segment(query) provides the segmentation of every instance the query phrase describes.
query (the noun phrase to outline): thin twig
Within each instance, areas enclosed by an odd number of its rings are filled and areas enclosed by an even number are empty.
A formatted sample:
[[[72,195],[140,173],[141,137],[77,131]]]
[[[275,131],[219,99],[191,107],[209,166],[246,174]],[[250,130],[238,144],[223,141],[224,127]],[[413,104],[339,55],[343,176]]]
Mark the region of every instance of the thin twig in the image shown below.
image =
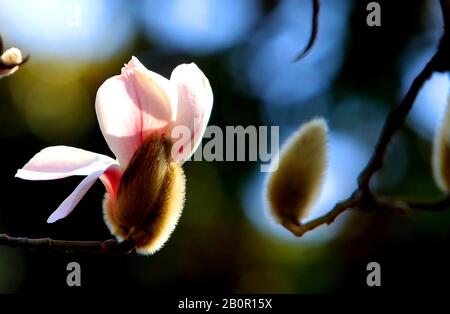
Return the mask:
[[[303,224],[299,222],[289,221],[283,222],[283,226],[297,236],[301,236],[307,232],[312,230],[321,225],[332,223],[340,214],[348,209],[355,208],[366,211],[377,209],[393,209],[400,210],[406,206],[411,208],[403,203],[399,203],[393,200],[389,200],[378,199],[373,196],[370,190],[370,181],[375,172],[382,167],[385,154],[392,137],[401,126],[410,110],[421,88],[434,71],[435,57],[431,60],[414,80],[409,90],[399,106],[393,109],[387,118],[381,134],[372,156],[367,165],[360,175],[358,179],[359,186],[352,196],[338,204],[328,213],[318,218]]]
[[[319,25],[320,5],[320,0],[312,0],[313,2],[313,7],[312,24],[311,22],[312,27],[310,37],[306,46],[294,59],[293,62],[295,62],[299,61],[308,55],[315,43],[317,38]]]
[[[442,211],[450,207],[450,195],[444,198],[436,201],[421,201],[394,199],[390,199],[373,195],[370,189],[370,182],[374,174],[383,167],[386,153],[394,135],[403,125],[414,103],[416,98],[426,81],[431,77],[434,72],[446,72],[450,70],[450,21],[450,0],[440,0],[441,7],[444,19],[445,30],[435,54],[415,79],[412,83],[408,91],[398,106],[393,108],[387,117],[381,133],[369,162],[361,173],[358,178],[358,187],[354,193],[347,199],[339,203],[328,213],[320,217],[305,223],[294,221],[284,221],[283,226],[297,236],[301,236],[307,232],[312,230],[319,226],[332,223],[341,213],[349,209],[356,209],[364,211],[389,211],[404,212],[411,210]]]
[[[104,241],[76,241],[56,240],[48,238],[31,239],[22,237],[12,237],[5,234],[0,234],[0,244],[12,247],[18,247],[32,249],[47,249],[54,250],[66,253],[82,252],[89,253],[105,253],[121,255],[131,253],[134,249],[134,244],[129,241],[118,242],[117,240],[111,239]]]
[[[358,181],[360,189],[368,191],[371,178],[372,178],[375,172],[382,168],[386,152],[394,134],[400,129],[412,107],[417,96],[425,82],[429,79],[435,70],[436,66],[436,59],[434,56],[431,61],[427,63],[423,70],[420,73],[414,80],[410,88],[400,104],[390,112],[383,127],[382,131],[371,158],[362,172],[359,176]]]
[[[412,107],[418,94],[425,83],[435,71],[448,71],[450,67],[449,55],[450,49],[450,34],[446,31],[443,36],[436,53],[414,80],[410,88],[400,104],[392,110],[387,118],[382,131],[371,158],[359,177],[357,190],[347,199],[339,203],[328,213],[320,217],[305,223],[290,221],[284,221],[283,226],[297,236],[301,236],[319,226],[332,223],[340,214],[348,209],[357,209],[365,211],[404,211],[416,209],[432,211],[438,211],[450,207],[450,197],[430,202],[382,198],[374,196],[370,190],[370,181],[374,174],[382,167],[387,149],[395,133],[400,129]],[[73,241],[55,240],[47,238],[41,239],[32,239],[16,237],[0,234],[0,244],[12,247],[39,248],[44,248],[62,251],[67,253],[78,252],[124,254],[134,251],[134,243],[126,241],[120,243],[115,240],[99,241]],[[314,8],[311,37],[304,51],[298,55],[295,61],[302,59],[310,50],[314,44],[317,37],[320,6],[319,0],[313,0]],[[440,0],[446,30],[450,29],[450,0]]]
[[[380,201],[392,204],[396,204],[395,206],[402,208],[406,211],[410,210],[414,210],[431,211],[431,212],[438,211],[442,211],[448,209],[450,206],[450,196],[446,196],[440,199],[434,200],[426,200],[404,199],[398,199],[400,198],[392,199],[383,197],[382,199],[380,196]]]
[[[348,199],[335,205],[335,207],[331,211],[324,215],[320,217],[305,223],[296,222],[291,220],[287,220],[282,223],[284,227],[290,231],[295,235],[299,237],[303,236],[305,233],[325,224],[331,224],[336,218],[339,215],[344,211],[357,205],[357,200],[353,198]]]

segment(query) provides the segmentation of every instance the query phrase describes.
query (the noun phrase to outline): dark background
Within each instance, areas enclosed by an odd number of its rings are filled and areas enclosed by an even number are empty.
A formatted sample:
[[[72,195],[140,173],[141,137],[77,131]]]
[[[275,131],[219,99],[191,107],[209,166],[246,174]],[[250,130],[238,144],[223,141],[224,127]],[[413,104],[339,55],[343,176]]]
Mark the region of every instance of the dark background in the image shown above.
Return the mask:
[[[311,53],[299,63],[290,62],[306,43],[310,29],[311,1],[197,1],[58,1],[1,1],[0,6],[0,31],[8,47],[15,45],[31,55],[30,61],[14,75],[0,81],[1,200],[0,205],[0,232],[18,236],[81,240],[106,239],[111,237],[102,219],[101,203],[105,188],[97,182],[70,216],[54,224],[46,225],[46,218],[78,184],[80,178],[43,182],[22,181],[14,178],[15,172],[43,147],[63,144],[111,155],[96,122],[94,107],[96,90],[106,78],[119,73],[121,66],[134,54],[150,69],[167,76],[178,63],[193,61],[204,71],[212,86],[215,99],[210,124],[223,127],[227,125],[280,125],[281,141],[303,122],[316,115],[324,115],[330,123],[331,142],[330,184],[323,190],[322,201],[315,214],[328,210],[336,201],[349,195],[355,186],[356,176],[367,161],[388,110],[398,103],[412,79],[433,52],[442,30],[442,21],[437,0],[380,1],[382,12],[382,27],[367,27],[366,0],[323,0],[318,42]],[[319,228],[299,240],[274,224],[266,213],[262,184],[265,174],[259,172],[259,164],[254,162],[186,162],[187,200],[184,213],[175,232],[163,249],[152,256],[133,255],[118,257],[38,251],[0,247],[0,292],[84,291],[97,292],[262,293],[337,292],[366,290],[367,262],[379,262],[382,270],[382,288],[372,288],[387,291],[438,291],[450,281],[448,249],[450,242],[450,213],[445,211],[436,213],[415,212],[404,215],[380,213],[346,213],[332,226]],[[430,160],[433,132],[446,105],[448,77],[436,74],[425,87],[407,124],[396,137],[385,168],[376,179],[375,189],[380,193],[421,198],[434,198],[440,195],[432,179]],[[66,287],[66,265],[72,260],[81,264],[82,287]],[[80,24],[71,25],[73,8],[80,13]],[[166,15],[169,6],[177,6],[177,16]]]

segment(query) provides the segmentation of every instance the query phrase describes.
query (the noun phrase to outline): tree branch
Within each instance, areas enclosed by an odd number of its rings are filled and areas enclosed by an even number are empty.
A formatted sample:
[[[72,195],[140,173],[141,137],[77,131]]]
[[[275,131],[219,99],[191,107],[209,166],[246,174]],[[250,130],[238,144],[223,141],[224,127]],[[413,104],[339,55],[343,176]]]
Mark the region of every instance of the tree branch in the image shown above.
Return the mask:
[[[440,199],[434,200],[429,200],[425,201],[409,199],[398,199],[380,198],[380,202],[384,202],[394,204],[398,207],[403,209],[406,211],[411,210],[434,211],[442,211],[448,209],[450,206],[450,196],[446,196]]]
[[[56,240],[48,238],[31,239],[20,237],[12,237],[5,234],[0,234],[0,244],[14,248],[14,247],[18,247],[32,249],[47,249],[54,250],[66,253],[82,252],[89,253],[105,253],[119,255],[127,254],[133,252],[135,247],[134,243],[126,240],[121,243],[114,239],[110,239],[105,241],[76,241]]]
[[[312,26],[310,37],[308,42],[305,48],[294,58],[293,62],[295,62],[299,61],[305,57],[311,50],[315,43],[317,38],[319,25],[320,5],[320,0],[311,0],[313,1],[313,5]]]
[[[299,237],[303,236],[305,233],[325,224],[329,225],[329,224],[333,223],[337,216],[341,214],[344,211],[357,205],[357,200],[352,197],[342,202],[337,204],[332,210],[326,214],[316,219],[310,221],[306,223],[295,223],[291,220],[286,220],[282,222],[283,226],[290,231],[295,235]]]
[[[410,88],[400,104],[390,112],[383,127],[382,131],[371,158],[366,166],[360,175],[358,179],[359,188],[368,191],[369,189],[370,181],[375,172],[382,168],[386,152],[394,134],[400,129],[412,107],[417,96],[425,82],[431,77],[436,68],[436,54],[426,65],[420,73],[414,80]]]
[[[440,0],[441,7],[444,18],[445,30],[436,53],[412,83],[410,88],[398,106],[392,109],[386,120],[373,153],[368,163],[358,178],[358,188],[349,198],[339,203],[328,213],[320,217],[305,223],[288,221],[282,222],[283,226],[297,236],[302,236],[307,232],[325,224],[330,224],[343,212],[349,209],[358,209],[364,211],[389,211],[404,212],[410,210],[416,210],[439,211],[450,207],[450,196],[436,201],[420,201],[392,199],[374,196],[370,189],[370,182],[373,176],[383,165],[386,153],[394,135],[403,125],[411,109],[418,94],[425,83],[436,71],[442,72],[450,70],[450,34],[450,0]],[[22,247],[32,249],[48,249],[60,251],[67,253],[80,252],[116,254],[127,254],[133,252],[136,245],[130,241],[119,242],[113,239],[103,241],[76,241],[54,240],[49,238],[33,239],[18,237],[11,237],[5,234],[0,234],[0,244],[12,247]],[[320,8],[320,0],[312,0],[314,5],[311,36],[305,49],[293,61],[298,61],[308,54],[316,41],[318,30],[318,20]]]
[[[386,119],[385,123],[372,155],[366,166],[358,177],[358,187],[354,193],[347,199],[339,203],[328,213],[318,218],[305,223],[288,221],[282,223],[284,227],[297,236],[301,236],[307,232],[312,230],[321,225],[332,223],[341,213],[349,209],[357,209],[363,211],[387,211],[404,212],[412,210],[440,211],[450,207],[450,196],[434,201],[423,201],[392,199],[381,197],[377,197],[371,192],[370,183],[373,176],[377,171],[383,167],[386,153],[394,135],[403,125],[409,113],[412,108],[416,98],[426,81],[431,77],[434,72],[446,72],[450,70],[450,0],[440,0],[441,8],[444,19],[444,33],[440,41],[437,51],[412,83],[408,91],[398,106],[393,108]]]
[[[21,237],[14,237],[4,234],[0,234],[0,245],[3,245],[11,247],[20,247],[32,249],[46,249],[55,250],[67,253],[79,252],[96,253],[123,254],[131,253],[135,248],[135,244],[129,240],[119,242],[113,239],[103,241],[74,241],[56,240],[48,238],[32,239]],[[28,61],[29,56],[27,56],[17,63],[11,63],[5,64],[0,59],[0,70],[9,70],[21,65]],[[0,34],[0,55],[2,55],[4,51],[3,40]]]

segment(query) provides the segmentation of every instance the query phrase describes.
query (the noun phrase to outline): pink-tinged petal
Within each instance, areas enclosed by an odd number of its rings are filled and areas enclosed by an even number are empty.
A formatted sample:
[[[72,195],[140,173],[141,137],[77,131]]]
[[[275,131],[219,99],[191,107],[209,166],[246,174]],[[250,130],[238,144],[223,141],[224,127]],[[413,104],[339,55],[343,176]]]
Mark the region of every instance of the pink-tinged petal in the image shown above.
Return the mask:
[[[104,185],[111,198],[115,198],[116,197],[119,185],[122,175],[122,171],[119,165],[115,165],[111,165],[100,177],[100,179]]]
[[[47,221],[48,223],[52,223],[69,215],[82,198],[92,186],[99,177],[102,176],[109,167],[118,167],[115,165],[104,165],[103,167],[93,172],[83,179],[81,183],[77,187],[50,216]]]
[[[63,178],[76,175],[85,175],[90,177],[93,174],[100,178],[108,192],[114,197],[117,191],[121,176],[121,170],[117,161],[107,156],[72,147],[62,146],[52,146],[44,149],[33,157],[23,168],[17,171],[16,177],[28,180],[50,180]],[[91,181],[86,178],[83,182]]]
[[[176,88],[170,81],[159,75],[146,69],[134,56],[131,61],[122,69],[121,75],[115,76],[105,81],[97,92],[96,107],[97,117],[103,134],[110,148],[118,159],[122,168],[125,168],[144,138],[154,133],[157,134],[166,133],[169,125],[176,115],[176,106],[178,98]]]
[[[98,121],[102,132],[109,147],[124,168],[136,150],[140,143],[140,139],[139,135],[141,131],[140,113],[139,109],[135,104],[137,101],[134,90],[124,77],[120,76],[114,76],[103,83],[97,92],[96,103],[96,112]]]
[[[178,104],[176,121],[172,126],[187,126],[191,133],[189,137],[183,140],[176,155],[172,157],[182,163],[187,160],[194,153],[201,141],[210,117],[213,103],[213,95],[211,87],[208,80],[201,70],[193,63],[189,64],[183,64],[176,67],[173,71],[170,79],[178,88]],[[181,138],[174,138],[175,142]]]
[[[23,168],[18,170],[16,174],[16,177],[28,180],[50,180],[63,178],[76,175],[88,175],[97,170],[106,166],[117,164],[117,161],[105,155],[95,153],[81,149],[65,146],[52,146],[44,149],[35,155]]]

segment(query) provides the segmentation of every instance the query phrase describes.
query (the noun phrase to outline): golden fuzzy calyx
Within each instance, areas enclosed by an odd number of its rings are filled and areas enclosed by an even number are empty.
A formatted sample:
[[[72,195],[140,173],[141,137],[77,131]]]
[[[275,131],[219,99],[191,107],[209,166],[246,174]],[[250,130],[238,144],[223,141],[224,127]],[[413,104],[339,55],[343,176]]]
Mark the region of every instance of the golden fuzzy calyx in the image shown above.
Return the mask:
[[[298,221],[306,216],[311,206],[318,196],[325,174],[327,163],[327,126],[325,120],[321,119],[313,119],[313,120],[301,126],[299,130],[293,134],[281,150],[279,160],[278,168],[273,172],[269,174],[267,185],[267,195],[271,211],[277,222],[282,224],[286,222],[298,224]]]
[[[107,195],[104,204],[104,214],[105,220],[112,233],[120,239],[131,239],[136,243],[137,251],[144,254],[151,254],[160,249],[169,238],[177,223],[183,209],[185,192],[185,178],[184,173],[179,163],[172,160],[170,154],[172,145],[169,139],[159,137],[149,137],[137,150],[124,172],[118,190],[117,196],[114,200]]]

